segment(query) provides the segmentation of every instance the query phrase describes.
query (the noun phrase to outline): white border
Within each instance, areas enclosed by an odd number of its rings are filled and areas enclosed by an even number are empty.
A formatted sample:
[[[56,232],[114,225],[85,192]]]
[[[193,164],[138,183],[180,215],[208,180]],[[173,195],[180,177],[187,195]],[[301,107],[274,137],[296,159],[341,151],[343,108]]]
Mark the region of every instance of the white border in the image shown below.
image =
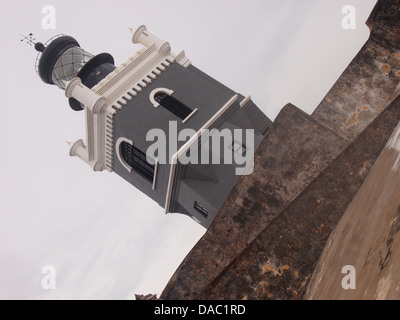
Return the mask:
[[[159,162],[157,158],[155,161],[155,165],[154,174],[153,181],[152,190],[155,190],[156,188],[157,176],[158,172],[158,168]]]
[[[189,116],[185,118],[182,122],[184,125],[198,110],[198,108],[197,108],[193,110],[191,114],[187,115]]]
[[[240,108],[242,108],[251,100],[251,96],[250,95],[248,96],[242,100],[240,104]]]

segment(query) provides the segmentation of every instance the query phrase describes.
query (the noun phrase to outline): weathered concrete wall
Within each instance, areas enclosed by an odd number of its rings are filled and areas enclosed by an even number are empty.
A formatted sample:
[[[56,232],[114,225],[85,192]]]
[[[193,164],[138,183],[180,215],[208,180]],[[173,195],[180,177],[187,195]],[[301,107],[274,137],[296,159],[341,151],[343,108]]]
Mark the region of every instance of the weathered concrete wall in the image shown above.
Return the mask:
[[[306,288],[329,237],[362,184],[400,119],[400,97],[388,108],[298,197],[291,204],[284,212],[274,219],[246,249],[211,283],[196,297],[206,299],[302,299]]]
[[[372,30],[371,37],[311,117],[290,105],[284,108],[257,152],[255,159],[255,172],[250,176],[241,178],[206,234],[189,254],[169,282],[161,298],[166,299],[221,298],[228,299],[239,299],[244,297],[256,299],[275,298],[300,298],[326,242],[390,135],[399,120],[397,112],[400,106],[391,103],[399,93],[400,67],[399,39],[400,5],[398,0],[379,0],[368,22]],[[332,163],[345,149],[345,153]]]
[[[340,135],[352,140],[370,124],[379,114],[400,92],[400,4],[398,0],[386,0],[378,2],[367,22],[371,30],[370,38],[314,112],[312,116],[334,130]]]
[[[279,214],[300,194],[303,189],[317,177],[320,172],[348,143],[325,126],[318,123],[305,113],[292,105],[287,105],[280,113],[257,151],[255,158],[255,169],[252,175],[241,178],[218,214],[208,231],[186,258],[173,277],[160,298],[165,299],[192,299],[228,266],[237,255]]]
[[[342,300],[379,299],[400,300],[400,123],[391,139],[373,167],[369,175],[331,236],[317,267],[307,292],[306,299],[337,299]],[[342,285],[342,281],[345,276],[342,272],[342,268],[349,265],[355,268],[354,290],[345,290]]]

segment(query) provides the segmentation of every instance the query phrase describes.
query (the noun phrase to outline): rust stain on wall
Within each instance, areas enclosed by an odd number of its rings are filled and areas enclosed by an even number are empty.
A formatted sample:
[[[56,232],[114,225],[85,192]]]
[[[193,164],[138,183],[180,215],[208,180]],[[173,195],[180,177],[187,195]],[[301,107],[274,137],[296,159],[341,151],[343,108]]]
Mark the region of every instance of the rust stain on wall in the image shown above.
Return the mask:
[[[346,126],[348,126],[346,127],[351,126],[357,123],[357,114],[355,113],[353,114],[352,114],[350,118],[346,121]]]
[[[261,274],[263,275],[268,272],[272,272],[275,276],[282,276],[284,272],[285,271],[290,269],[290,267],[289,265],[285,265],[281,267],[277,267],[272,264],[270,258],[261,268]]]

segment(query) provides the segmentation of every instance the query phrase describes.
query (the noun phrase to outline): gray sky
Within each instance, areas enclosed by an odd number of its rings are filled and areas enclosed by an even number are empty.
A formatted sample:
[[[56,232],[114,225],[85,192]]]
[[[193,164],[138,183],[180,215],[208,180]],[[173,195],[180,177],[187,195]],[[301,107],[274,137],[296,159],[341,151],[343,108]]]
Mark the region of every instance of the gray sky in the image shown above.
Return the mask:
[[[107,172],[95,173],[83,162],[68,156],[69,149],[65,142],[84,138],[84,114],[71,111],[62,91],[41,82],[34,69],[36,54],[29,46],[21,44],[19,32],[26,33],[33,32],[38,39],[44,42],[60,32],[75,37],[84,49],[94,54],[109,52],[114,56],[117,65],[121,64],[141,47],[132,44],[129,28],[145,24],[151,32],[170,42],[175,53],[184,50],[193,64],[221,82],[244,95],[251,94],[256,104],[273,120],[286,103],[290,102],[309,113],[313,111],[368,38],[369,31],[364,24],[376,0],[238,0],[103,1],[45,1],[0,1],[2,50],[0,141],[2,147],[0,189],[0,299],[132,299],[135,293],[160,293],[185,256],[205,232],[203,228],[184,216],[163,214],[163,209],[116,175]],[[344,30],[341,25],[343,6],[349,4],[357,9],[357,30]],[[57,30],[43,30],[40,24],[44,16],[41,12],[43,5],[53,5],[56,9]],[[44,290],[40,284],[44,275],[40,272],[45,265],[53,265],[56,271],[56,290]]]

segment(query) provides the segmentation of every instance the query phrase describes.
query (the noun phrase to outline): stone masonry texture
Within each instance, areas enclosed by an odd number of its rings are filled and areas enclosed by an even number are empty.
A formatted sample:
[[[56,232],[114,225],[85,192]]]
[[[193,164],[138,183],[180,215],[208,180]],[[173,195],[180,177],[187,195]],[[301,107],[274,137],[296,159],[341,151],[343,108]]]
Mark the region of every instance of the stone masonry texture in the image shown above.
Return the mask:
[[[241,178],[205,235],[187,256],[171,279],[161,296],[162,299],[301,299],[328,238],[361,185],[399,120],[399,99],[395,100],[400,92],[400,4],[398,0],[379,0],[367,22],[371,32],[370,38],[311,116],[306,114],[290,104],[282,109],[255,155],[255,170],[252,175]]]

